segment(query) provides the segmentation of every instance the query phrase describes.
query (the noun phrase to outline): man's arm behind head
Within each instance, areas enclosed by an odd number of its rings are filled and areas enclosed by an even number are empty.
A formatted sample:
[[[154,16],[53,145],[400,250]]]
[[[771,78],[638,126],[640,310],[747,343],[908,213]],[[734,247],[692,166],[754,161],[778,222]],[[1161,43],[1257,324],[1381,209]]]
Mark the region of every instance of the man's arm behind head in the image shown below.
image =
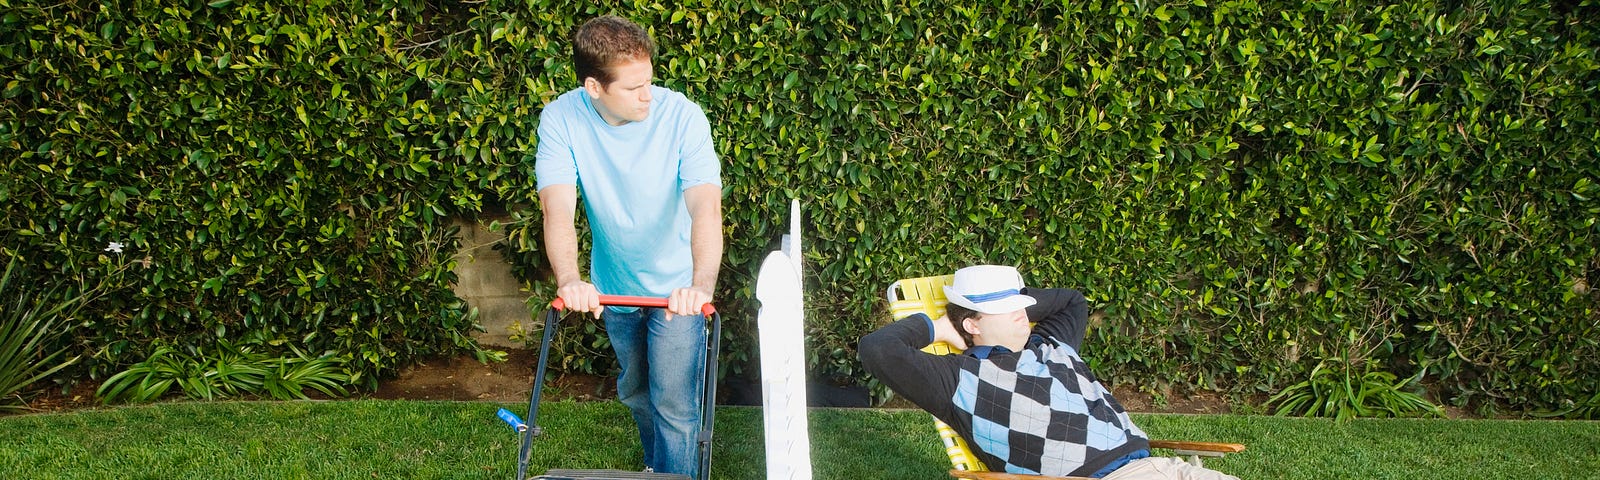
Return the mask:
[[[930,354],[919,350],[933,342],[933,321],[923,314],[915,314],[885,326],[863,337],[858,345],[858,356],[869,373],[896,393],[942,419],[952,408],[950,399],[955,390],[960,359],[956,356]]]
[[[1027,288],[1024,293],[1035,298],[1038,303],[1026,309],[1031,321],[1036,322],[1034,333],[1047,337],[1052,337],[1076,349],[1080,349],[1087,327],[1087,305],[1085,297],[1081,292],[1071,289]]]

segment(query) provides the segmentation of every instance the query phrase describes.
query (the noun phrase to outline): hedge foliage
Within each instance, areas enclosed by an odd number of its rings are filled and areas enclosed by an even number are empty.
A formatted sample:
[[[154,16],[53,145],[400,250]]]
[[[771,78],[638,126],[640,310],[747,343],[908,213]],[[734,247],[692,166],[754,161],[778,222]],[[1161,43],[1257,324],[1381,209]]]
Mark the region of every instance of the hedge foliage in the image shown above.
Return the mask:
[[[723,159],[728,246],[718,306],[730,320],[725,352],[734,374],[755,360],[753,274],[785,228],[790,197],[806,203],[809,327],[816,376],[862,381],[854,340],[886,320],[881,291],[895,278],[939,274],[972,262],[1017,263],[1033,284],[1077,287],[1089,294],[1097,312],[1087,354],[1108,380],[1165,392],[1197,388],[1266,394],[1303,379],[1324,360],[1360,364],[1374,358],[1398,376],[1420,375],[1444,399],[1459,405],[1559,412],[1595,397],[1600,369],[1600,225],[1600,63],[1599,2],[1439,1],[942,2],[891,0],[859,3],[745,0],[578,2],[562,0],[62,3],[0,0],[0,158],[8,164],[0,188],[2,248],[64,276],[92,276],[108,262],[143,261],[76,331],[79,343],[96,352],[96,372],[139,361],[157,341],[199,346],[223,338],[340,352],[368,381],[420,356],[470,349],[471,314],[452,293],[453,217],[496,219],[509,210],[512,253],[527,272],[542,271],[536,200],[531,177],[538,109],[573,85],[567,38],[578,22],[613,12],[647,25],[662,46],[656,78],[705,106]],[[112,240],[130,244],[121,255],[100,251]],[[536,291],[553,289],[535,272]]]
[[[111,264],[138,263],[78,329],[80,340],[98,361],[94,374],[141,360],[161,341],[191,348],[222,339],[341,353],[365,382],[417,357],[471,346],[471,316],[449,288],[457,242],[448,221],[451,214],[481,209],[484,167],[455,155],[461,107],[442,113],[418,56],[430,13],[420,3],[368,9],[357,4],[151,2],[55,3],[5,1],[0,33],[5,105],[0,131],[7,174],[0,194],[5,210],[4,248],[40,264],[43,269],[93,279]],[[112,241],[127,245],[122,254],[102,251]]]

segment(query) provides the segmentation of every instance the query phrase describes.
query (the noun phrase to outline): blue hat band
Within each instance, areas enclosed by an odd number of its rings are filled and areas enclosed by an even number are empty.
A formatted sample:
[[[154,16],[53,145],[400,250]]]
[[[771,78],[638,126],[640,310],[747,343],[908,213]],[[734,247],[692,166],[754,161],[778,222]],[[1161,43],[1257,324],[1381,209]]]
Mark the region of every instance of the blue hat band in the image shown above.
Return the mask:
[[[1021,294],[1019,289],[1009,289],[989,293],[966,295],[961,296],[974,303],[980,303],[1002,299]]]

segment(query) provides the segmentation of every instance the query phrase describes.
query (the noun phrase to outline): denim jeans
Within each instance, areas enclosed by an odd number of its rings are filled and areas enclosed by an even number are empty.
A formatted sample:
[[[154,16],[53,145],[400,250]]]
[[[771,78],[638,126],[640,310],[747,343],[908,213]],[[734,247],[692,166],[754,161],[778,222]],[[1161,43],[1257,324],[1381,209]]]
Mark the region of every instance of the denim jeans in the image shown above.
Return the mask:
[[[602,314],[608,335],[621,367],[617,398],[630,409],[639,431],[645,466],[657,472],[681,474],[696,478],[699,465],[697,442],[700,432],[706,338],[704,318],[700,316],[675,316],[660,308],[639,308],[632,312],[621,312],[609,308]]]

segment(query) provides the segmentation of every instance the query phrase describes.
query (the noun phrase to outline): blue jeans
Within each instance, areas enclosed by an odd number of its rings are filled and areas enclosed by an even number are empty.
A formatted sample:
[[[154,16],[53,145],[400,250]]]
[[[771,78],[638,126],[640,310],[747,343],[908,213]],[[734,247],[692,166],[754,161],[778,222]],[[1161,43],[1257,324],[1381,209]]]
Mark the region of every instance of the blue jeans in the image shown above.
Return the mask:
[[[704,318],[700,316],[674,316],[661,308],[639,308],[632,312],[620,312],[608,307],[603,314],[607,333],[621,367],[617,398],[630,409],[639,431],[645,466],[658,472],[681,474],[696,478],[699,465],[697,442],[700,432],[706,338]]]

